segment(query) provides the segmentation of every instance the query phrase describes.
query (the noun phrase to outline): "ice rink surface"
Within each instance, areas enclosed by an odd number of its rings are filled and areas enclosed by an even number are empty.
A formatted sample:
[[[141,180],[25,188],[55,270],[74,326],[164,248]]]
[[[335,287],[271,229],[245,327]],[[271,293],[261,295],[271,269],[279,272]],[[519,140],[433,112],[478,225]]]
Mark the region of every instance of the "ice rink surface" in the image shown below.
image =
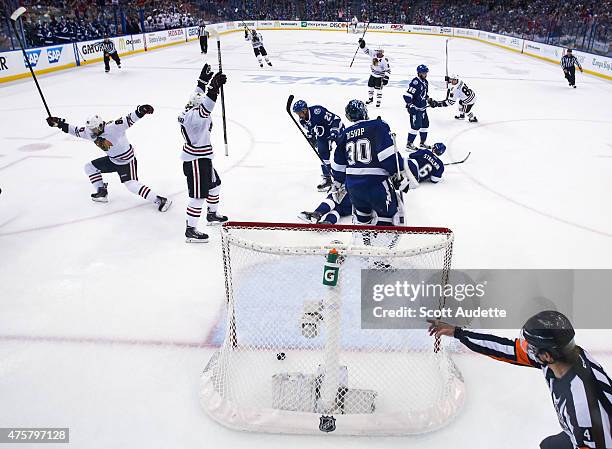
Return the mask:
[[[183,240],[186,187],[179,156],[182,142],[177,120],[206,59],[216,68],[216,51],[201,56],[196,42],[124,58],[123,69],[105,74],[101,64],[45,76],[40,81],[53,114],[79,125],[95,112],[109,121],[133,110],[138,104],[150,103],[157,109],[127,132],[138,157],[140,181],[175,202],[165,215],[124,189],[115,175],[108,175],[110,203],[100,204],[90,201],[91,186],[82,168],[85,163],[104,154],[92,144],[46,126],[44,110],[30,79],[0,87],[0,366],[0,427],[71,427],[72,448],[102,448],[327,447],[450,447],[502,448],[537,447],[541,438],[560,431],[545,383],[537,371],[503,365],[482,357],[462,353],[455,358],[466,380],[468,397],[464,412],[441,432],[410,438],[331,438],[244,434],[226,429],[206,418],[198,403],[199,375],[214,349],[209,338],[222,309],[224,285],[218,231],[212,231],[209,245],[186,245]],[[449,65],[477,93],[477,124],[454,120],[455,108],[431,109],[429,143],[444,142],[448,148],[445,161],[460,160],[471,150],[472,155],[466,164],[447,168],[441,185],[427,185],[407,195],[408,224],[415,226],[447,226],[455,231],[454,266],[465,268],[611,268],[612,220],[609,197],[612,187],[612,83],[578,73],[578,89],[569,89],[558,66],[474,41],[451,38]],[[260,69],[249,46],[239,33],[223,36],[230,157],[224,157],[219,106],[213,131],[215,163],[223,181],[220,211],[234,220],[295,222],[298,211],[314,209],[323,196],[314,189],[319,180],[318,162],[284,111],[289,93],[342,115],[348,99],[366,97],[369,60],[360,53],[352,69],[347,68],[356,46],[356,36],[339,33],[295,31],[263,31],[264,40],[274,66]],[[418,64],[429,65],[430,97],[444,99],[444,37],[373,34],[366,37],[369,45],[383,44],[393,73],[380,109],[370,108],[370,117],[383,116],[404,146],[409,126],[402,95]],[[590,331],[578,333],[578,341],[612,372],[612,347],[609,332]]]

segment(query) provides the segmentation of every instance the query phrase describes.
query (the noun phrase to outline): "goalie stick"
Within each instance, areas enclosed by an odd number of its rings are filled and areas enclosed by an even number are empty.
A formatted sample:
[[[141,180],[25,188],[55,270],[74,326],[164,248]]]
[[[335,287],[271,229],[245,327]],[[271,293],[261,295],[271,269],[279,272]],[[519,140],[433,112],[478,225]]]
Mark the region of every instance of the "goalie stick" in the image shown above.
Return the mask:
[[[467,161],[467,160],[471,154],[471,152],[468,152],[468,153],[464,159],[463,160],[449,163],[445,163],[444,165],[447,166],[461,164]]]
[[[351,68],[353,64],[360,47],[359,45],[358,45],[350,65],[349,67]],[[361,38],[362,39],[364,38],[367,31],[369,27],[370,22],[368,21]]]
[[[42,91],[28,57],[25,51],[24,45],[18,32],[16,27],[16,23],[20,16],[26,12],[26,8],[20,7],[12,13],[10,17],[13,30],[17,38],[21,48],[23,55],[31,74],[43,103],[48,116],[48,118],[52,116]]]
[[[405,213],[403,196],[403,192],[399,189],[395,191],[398,195],[398,199],[399,221],[400,225],[405,225]],[[396,134],[392,132],[390,135],[392,139],[395,155],[396,161],[397,175],[401,176],[400,172],[399,159],[400,155],[397,147],[396,140]]]

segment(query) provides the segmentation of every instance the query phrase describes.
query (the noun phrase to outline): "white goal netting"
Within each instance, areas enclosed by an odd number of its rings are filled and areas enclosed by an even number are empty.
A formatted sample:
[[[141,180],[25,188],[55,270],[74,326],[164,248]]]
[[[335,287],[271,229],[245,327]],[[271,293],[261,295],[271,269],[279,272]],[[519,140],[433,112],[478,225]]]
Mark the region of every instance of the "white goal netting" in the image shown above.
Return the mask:
[[[208,363],[202,375],[201,402],[208,415],[222,424],[235,429],[279,433],[321,433],[367,435],[396,435],[428,432],[443,426],[456,415],[464,401],[464,383],[445,347],[428,335],[426,329],[362,329],[361,270],[378,270],[381,274],[403,269],[406,276],[418,276],[420,269],[435,270],[442,283],[446,282],[451,265],[453,234],[446,228],[371,227],[252,223],[226,223],[221,230],[226,288],[226,306],[224,342]],[[445,298],[438,298],[440,308]]]

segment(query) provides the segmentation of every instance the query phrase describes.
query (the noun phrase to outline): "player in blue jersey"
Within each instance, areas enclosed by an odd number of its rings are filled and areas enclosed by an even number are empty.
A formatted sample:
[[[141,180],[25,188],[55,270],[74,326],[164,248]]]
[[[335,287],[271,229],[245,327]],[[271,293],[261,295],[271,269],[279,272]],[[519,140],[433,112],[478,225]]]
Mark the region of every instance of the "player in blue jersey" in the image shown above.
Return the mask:
[[[428,85],[427,76],[429,69],[422,64],[417,67],[417,75],[411,82],[406,93],[403,97],[406,103],[406,107],[410,115],[410,121],[411,129],[409,132],[406,148],[412,152],[417,149],[414,144],[417,134],[420,134],[420,148],[428,149],[432,148],[426,144],[429,122],[426,108],[428,105]]]
[[[389,178],[393,176],[399,185],[402,180],[401,174],[404,168],[403,158],[397,153],[388,124],[380,119],[369,120],[366,105],[361,100],[351,100],[345,109],[347,119],[354,123],[339,136],[332,164],[332,174],[334,178],[334,193],[337,200],[343,192],[348,192],[354,209],[354,218],[360,224],[374,224],[382,226],[391,226],[398,211],[398,196]]]
[[[410,153],[406,160],[407,166],[414,177],[417,184],[411,184],[409,188],[414,188],[418,187],[418,183],[428,180],[433,183],[437,183],[441,180],[444,170],[444,165],[442,161],[439,157],[446,151],[446,146],[442,143],[436,143],[432,146],[432,150],[420,149]]]
[[[352,204],[348,194],[341,198],[339,202],[334,199],[335,195],[330,193],[326,197],[313,212],[303,211],[297,217],[308,223],[332,224],[336,224],[341,217],[351,216],[352,212]]]
[[[323,181],[316,187],[320,191],[328,191],[332,184],[330,165],[331,145],[335,142],[339,135],[344,129],[344,125],[339,117],[320,105],[310,106],[310,108],[304,100],[297,100],[293,106],[293,112],[297,114],[299,118],[301,126],[306,129],[307,137],[313,142],[316,149],[325,165],[321,165]]]

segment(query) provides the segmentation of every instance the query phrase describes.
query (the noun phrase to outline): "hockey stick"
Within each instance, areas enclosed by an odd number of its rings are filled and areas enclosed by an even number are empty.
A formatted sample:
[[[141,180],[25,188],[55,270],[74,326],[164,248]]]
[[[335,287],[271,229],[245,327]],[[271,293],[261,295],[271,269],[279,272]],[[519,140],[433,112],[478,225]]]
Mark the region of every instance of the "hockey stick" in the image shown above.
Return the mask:
[[[226,118],[225,104],[224,97],[224,87],[222,84],[220,87],[220,92],[222,111],[222,116],[223,128],[225,151],[225,155],[229,156],[227,135]],[[220,38],[218,34],[217,37],[218,61],[219,68],[219,72],[222,73],[222,64],[221,47]]]
[[[446,92],[446,100],[448,100],[449,96],[449,80],[448,75],[449,77],[448,68],[448,44],[449,40],[447,37],[445,44],[445,72]]]
[[[403,197],[403,192],[400,190],[395,190],[398,195],[398,209],[400,214],[399,217],[399,222],[401,225],[405,225],[405,213]],[[396,161],[397,174],[400,175],[399,157],[400,157],[396,142],[396,134],[392,132],[390,135],[392,139],[393,143]]]
[[[349,67],[351,68],[353,64],[357,54],[360,48],[360,46],[358,45],[350,65]],[[361,39],[363,39],[369,27],[370,22],[368,21],[363,33]]]
[[[16,22],[22,14],[23,14],[27,11],[24,7],[20,7],[14,11],[10,17],[12,25],[13,30],[19,42],[23,55],[31,74],[41,98],[49,118],[52,116],[35,74],[28,57],[25,51],[24,45],[18,32],[16,26]]]
[[[294,99],[294,95],[292,93],[288,98],[286,106],[286,111],[309,145],[314,152],[321,163],[325,168],[327,175],[331,177],[331,173],[329,168],[327,164],[323,160],[317,151],[313,144],[308,138],[301,125],[297,121],[293,115],[291,109],[292,104]]]
[[[468,152],[468,153],[464,159],[460,161],[443,164],[446,166],[461,164],[467,161],[467,160],[471,154],[471,152]]]
[[[244,27],[249,32],[251,32],[250,28],[246,24],[243,20],[242,23]]]

